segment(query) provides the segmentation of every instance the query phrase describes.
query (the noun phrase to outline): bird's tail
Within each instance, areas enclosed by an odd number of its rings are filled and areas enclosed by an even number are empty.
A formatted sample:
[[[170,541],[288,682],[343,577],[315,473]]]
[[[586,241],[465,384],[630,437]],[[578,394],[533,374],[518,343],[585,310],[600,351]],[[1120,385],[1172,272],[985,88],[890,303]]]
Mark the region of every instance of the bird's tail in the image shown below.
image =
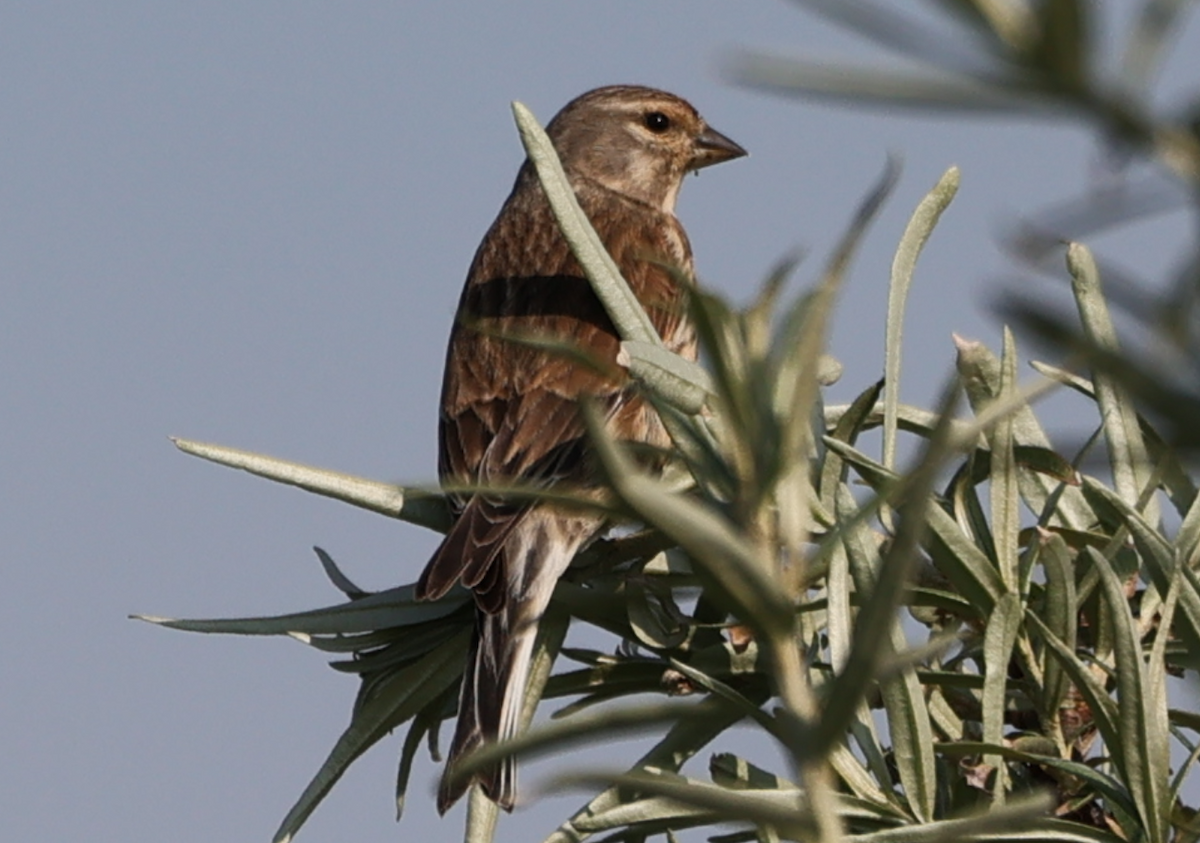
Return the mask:
[[[489,600],[477,602],[475,634],[461,688],[458,721],[438,795],[438,811],[444,813],[474,783],[478,783],[483,793],[507,811],[512,809],[516,794],[516,763],[511,757],[462,779],[454,776],[455,763],[483,744],[510,739],[520,732],[531,661],[539,623],[557,582],[579,548],[596,530],[601,523],[591,516],[566,516],[549,509],[534,509],[506,537],[503,554],[494,560],[504,578],[504,601],[497,607]]]
[[[519,732],[532,653],[537,631],[537,617],[520,617],[531,613],[510,603],[495,615],[477,611],[476,630],[461,690],[457,725],[439,790],[437,806],[440,813],[445,813],[473,783],[478,783],[484,794],[508,811],[512,810],[516,793],[516,764],[512,756],[481,770],[464,779],[453,778],[454,768],[459,760],[484,744],[509,739]]]

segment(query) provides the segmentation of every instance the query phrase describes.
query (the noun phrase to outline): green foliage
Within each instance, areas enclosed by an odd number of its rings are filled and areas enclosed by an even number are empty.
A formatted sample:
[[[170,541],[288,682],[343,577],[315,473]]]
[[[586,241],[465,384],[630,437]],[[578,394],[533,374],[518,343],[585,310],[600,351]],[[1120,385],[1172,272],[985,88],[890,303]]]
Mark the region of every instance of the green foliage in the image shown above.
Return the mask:
[[[651,475],[596,423],[591,433],[611,494],[605,510],[628,531],[589,546],[560,584],[541,628],[525,711],[553,701],[552,718],[505,745],[486,747],[467,763],[484,764],[503,754],[565,753],[568,747],[640,731],[657,741],[624,771],[578,770],[557,783],[593,794],[547,841],[672,839],[681,829],[723,827],[715,841],[1197,840],[1200,826],[1182,788],[1200,753],[1200,709],[1169,706],[1167,678],[1196,672],[1200,641],[1200,500],[1183,456],[1197,384],[1171,381],[1121,351],[1092,254],[1078,243],[1065,250],[1081,327],[1012,305],[1010,311],[1090,364],[1091,380],[1041,362],[1036,383],[1018,384],[1019,349],[1007,330],[1000,354],[959,338],[956,370],[933,411],[899,403],[904,299],[921,250],[958,187],[951,169],[917,209],[897,251],[892,280],[883,382],[868,385],[851,404],[823,407],[821,389],[831,378],[825,343],[829,318],[856,249],[895,178],[891,168],[867,197],[815,283],[789,303],[780,303],[790,264],[771,275],[757,300],[740,310],[710,291],[696,290],[691,305],[710,371],[669,356],[597,244],[536,121],[518,104],[519,129],[563,226],[625,341],[622,361],[657,405],[676,442],[665,476]],[[969,109],[1069,107],[1191,181],[1200,170],[1195,138],[1096,80],[1091,6],[1069,0],[941,2],[984,47],[968,57],[891,12],[858,2],[805,3],[872,38],[935,64],[935,75],[877,74],[759,57],[743,63],[743,78],[779,89]],[[436,603],[416,603],[410,585],[368,595],[319,550],[327,574],[348,600],[328,608],[274,618],[197,621],[146,620],[190,631],[288,635],[339,658],[332,667],[361,677],[351,722],[275,836],[288,841],[353,760],[406,723],[395,793],[399,810],[421,744],[452,716],[472,621],[468,595],[458,589]],[[448,523],[442,498],[230,449],[180,441],[184,451],[437,530]],[[1067,388],[1095,404],[1094,435],[1081,454],[1057,453],[1031,402],[1048,391]],[[701,764],[704,748],[739,723],[757,729],[783,752],[784,769],[722,751]],[[1131,80],[1145,80],[1162,44],[1143,19],[1125,60]],[[489,841],[496,826],[496,808],[475,793],[469,808],[467,839]],[[613,638],[605,651],[562,646],[568,623],[587,623]],[[883,458],[867,455],[858,437],[882,427]],[[1104,450],[1103,474],[1087,474],[1084,454]],[[1146,2],[1160,24],[1183,4]],[[1154,424],[1135,403],[1149,395]],[[1185,764],[1172,770],[1172,745]]]

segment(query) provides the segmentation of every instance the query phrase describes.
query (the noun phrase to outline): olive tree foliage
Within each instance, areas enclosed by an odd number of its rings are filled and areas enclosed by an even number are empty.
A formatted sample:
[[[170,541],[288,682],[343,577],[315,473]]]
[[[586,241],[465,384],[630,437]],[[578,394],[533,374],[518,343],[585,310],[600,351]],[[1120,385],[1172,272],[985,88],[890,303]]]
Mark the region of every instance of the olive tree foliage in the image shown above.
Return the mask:
[[[1031,361],[1037,375],[1026,379],[1012,331],[997,351],[963,339],[937,407],[910,407],[898,399],[904,305],[921,250],[957,190],[959,173],[951,167],[915,210],[894,255],[882,379],[846,405],[825,406],[821,391],[838,373],[825,348],[829,319],[857,248],[896,178],[891,167],[869,192],[821,270],[788,302],[782,286],[795,267],[782,264],[745,309],[698,288],[689,302],[706,360],[704,369],[667,353],[577,206],[548,140],[527,108],[514,104],[516,121],[564,231],[624,341],[621,361],[658,408],[674,439],[661,476],[595,422],[589,427],[607,495],[490,486],[489,493],[569,507],[594,507],[621,528],[584,549],[558,587],[539,634],[525,712],[552,711],[522,736],[472,755],[460,774],[504,755],[566,754],[579,744],[637,732],[650,746],[622,770],[573,769],[554,784],[589,794],[547,841],[668,839],[695,827],[719,841],[1195,841],[1200,827],[1184,785],[1200,754],[1200,706],[1193,699],[1200,643],[1200,505],[1192,462],[1200,428],[1200,334],[1196,317],[1200,240],[1164,292],[1113,299],[1144,302],[1123,321],[1139,333],[1122,349],[1094,255],[1080,241],[1059,246],[1057,222],[1084,233],[1135,219],[1139,208],[1066,206],[1013,247],[1033,263],[1051,257],[1070,283],[1076,312],[1050,315],[1013,297],[1003,307],[1006,317],[1059,349],[1054,363]],[[811,0],[798,4],[916,62],[885,71],[758,54],[740,55],[730,72],[742,82],[782,93],[963,113],[1004,112],[1086,122],[1128,160],[1147,162],[1195,196],[1200,169],[1196,114],[1159,114],[1150,107],[1154,74],[1191,4],[1180,0],[1143,0],[1131,22],[1119,68],[1103,67],[1094,45],[1096,5],[1077,0],[931,0],[922,19],[861,0]],[[334,606],[277,617],[212,620],[144,619],[197,632],[289,636],[333,656],[332,668],[359,677],[351,722],[281,825],[275,840],[289,841],[350,764],[372,745],[399,731],[396,807],[402,811],[413,762],[454,712],[473,620],[470,594],[458,589],[437,602],[416,602],[411,584],[368,594],[318,550],[327,574],[346,599]],[[450,516],[441,491],[404,488],[219,446],[178,440],[184,452],[435,530],[445,530]],[[1052,390],[1074,390],[1094,406],[1082,448],[1058,449],[1039,420],[1036,399]],[[783,751],[761,759],[705,750],[734,726],[750,726]],[[494,805],[472,793],[465,839],[490,841],[498,822]],[[590,625],[612,640],[605,650],[563,646],[569,623]],[[862,432],[881,428],[882,453],[875,457],[857,445]],[[1179,676],[1189,677],[1193,694],[1168,693]]]

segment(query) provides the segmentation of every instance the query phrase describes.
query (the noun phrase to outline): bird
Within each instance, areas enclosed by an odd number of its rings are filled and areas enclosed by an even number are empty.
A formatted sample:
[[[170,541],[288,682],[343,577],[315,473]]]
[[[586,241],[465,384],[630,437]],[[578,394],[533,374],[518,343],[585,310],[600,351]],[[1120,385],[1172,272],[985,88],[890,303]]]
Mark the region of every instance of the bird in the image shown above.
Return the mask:
[[[419,600],[436,600],[458,583],[473,591],[475,626],[461,688],[455,732],[438,792],[437,809],[444,815],[473,783],[504,810],[512,811],[516,796],[516,766],[512,757],[462,778],[453,776],[456,763],[482,745],[518,735],[537,626],[557,582],[579,550],[603,530],[604,520],[595,514],[539,502],[516,501],[480,492],[454,493],[453,489],[499,483],[594,490],[599,482],[589,452],[581,401],[592,402],[615,439],[665,448],[670,442],[662,421],[618,361],[620,338],[560,231],[531,161],[525,160],[498,215],[476,251],[462,291],[446,357],[439,422],[439,477],[450,490],[452,526],[426,565],[415,590]],[[686,316],[685,299],[693,274],[691,246],[674,210],[686,174],[748,154],[740,145],[710,127],[687,100],[664,91],[637,85],[614,85],[587,91],[564,106],[545,128],[581,207],[669,349],[694,362],[697,356],[695,331]],[[516,338],[524,334],[570,344],[600,366]]]

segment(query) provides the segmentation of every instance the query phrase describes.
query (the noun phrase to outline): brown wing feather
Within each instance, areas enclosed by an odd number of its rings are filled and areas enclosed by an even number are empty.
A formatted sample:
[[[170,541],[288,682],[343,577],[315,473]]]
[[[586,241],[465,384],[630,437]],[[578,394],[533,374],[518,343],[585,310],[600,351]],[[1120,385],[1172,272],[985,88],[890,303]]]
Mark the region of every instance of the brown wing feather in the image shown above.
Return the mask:
[[[443,385],[439,469],[444,482],[516,481],[543,484],[565,481],[585,485],[591,480],[583,444],[586,433],[577,402],[586,396],[606,407],[615,436],[665,445],[665,437],[654,413],[634,391],[616,361],[620,341],[559,231],[540,187],[527,167],[476,255],[458,309],[463,320],[453,328]],[[682,318],[681,287],[665,263],[691,273],[691,256],[686,237],[674,217],[584,181],[575,186],[582,206],[670,348],[694,357],[694,340]],[[458,498],[459,518],[423,574],[418,594],[435,598],[459,581],[475,589],[480,606],[494,612],[503,606],[503,578],[497,575],[505,539],[528,511],[528,506],[504,505],[479,495]],[[549,336],[575,345],[611,368],[601,373],[546,351],[503,339],[503,334]],[[655,248],[646,251],[650,233],[657,233]]]

